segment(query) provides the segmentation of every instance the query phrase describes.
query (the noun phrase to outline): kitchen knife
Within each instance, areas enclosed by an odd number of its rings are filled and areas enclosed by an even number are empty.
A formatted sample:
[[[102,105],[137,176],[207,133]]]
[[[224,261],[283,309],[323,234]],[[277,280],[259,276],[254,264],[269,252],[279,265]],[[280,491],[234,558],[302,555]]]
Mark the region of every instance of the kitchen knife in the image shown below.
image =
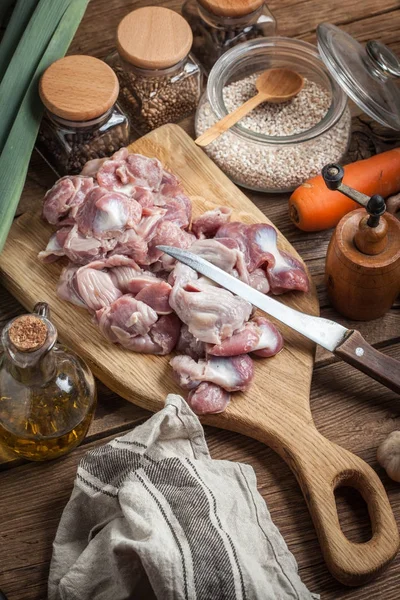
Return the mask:
[[[168,246],[161,245],[157,248],[230,291],[296,331],[330,351],[337,356],[394,391],[400,394],[400,362],[380,352],[367,343],[358,330],[350,330],[331,320],[302,313],[258,291],[202,258],[186,250]]]

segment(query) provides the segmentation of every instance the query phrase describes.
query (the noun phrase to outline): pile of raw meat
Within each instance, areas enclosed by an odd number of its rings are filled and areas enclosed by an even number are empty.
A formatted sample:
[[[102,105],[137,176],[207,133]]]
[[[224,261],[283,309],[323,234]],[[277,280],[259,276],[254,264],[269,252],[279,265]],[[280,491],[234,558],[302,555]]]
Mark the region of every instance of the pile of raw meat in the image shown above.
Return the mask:
[[[230,221],[231,209],[222,207],[209,211],[192,221],[192,205],[176,177],[163,169],[159,161],[121,149],[109,159],[89,161],[80,175],[63,177],[48,191],[44,199],[43,217],[57,228],[44,251],[38,255],[42,261],[51,262],[65,256],[70,262],[62,271],[58,287],[58,296],[88,310],[106,338],[132,351],[164,355],[175,349],[178,353],[170,363],[181,386],[189,391],[188,402],[198,414],[221,412],[227,407],[231,392],[247,390],[253,378],[253,359],[249,356],[271,357],[282,349],[282,335],[265,317],[254,317],[252,304],[217,286],[188,267],[174,261],[156,248],[162,244],[187,248],[264,293],[280,294],[290,290],[308,291],[308,278],[301,264],[293,257],[277,249],[275,228],[266,224],[249,225]]]

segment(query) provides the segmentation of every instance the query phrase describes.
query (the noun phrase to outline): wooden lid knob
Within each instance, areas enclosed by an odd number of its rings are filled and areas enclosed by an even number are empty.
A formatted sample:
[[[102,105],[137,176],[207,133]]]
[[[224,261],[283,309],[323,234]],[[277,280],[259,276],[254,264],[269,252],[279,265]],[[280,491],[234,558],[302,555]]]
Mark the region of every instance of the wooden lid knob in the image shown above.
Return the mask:
[[[191,28],[184,18],[176,12],[163,7],[144,7],[131,12],[125,16],[120,23],[117,30],[117,48],[120,55],[128,62],[140,68],[151,69],[161,69],[170,67],[178,63],[186,57],[191,49],[193,38]]]
[[[382,216],[377,227],[372,227],[368,225],[369,216],[365,215],[360,221],[356,232],[354,236],[354,242],[359,251],[367,255],[377,255],[384,251],[388,242],[388,225],[386,219]]]
[[[46,325],[39,317],[32,315],[24,315],[17,318],[11,325],[8,332],[8,335],[11,342],[20,352],[31,352],[37,350],[43,346],[47,338],[48,331]]]
[[[197,0],[207,11],[219,16],[230,17],[240,17],[251,13],[259,8],[264,2],[264,0]]]
[[[113,106],[117,99],[119,91],[119,83],[114,71],[104,62],[92,56],[80,55],[71,55],[58,60],[51,65],[44,73],[40,81],[39,90],[41,99],[48,110],[52,113],[64,119],[74,121],[85,121],[96,118],[104,114]]]

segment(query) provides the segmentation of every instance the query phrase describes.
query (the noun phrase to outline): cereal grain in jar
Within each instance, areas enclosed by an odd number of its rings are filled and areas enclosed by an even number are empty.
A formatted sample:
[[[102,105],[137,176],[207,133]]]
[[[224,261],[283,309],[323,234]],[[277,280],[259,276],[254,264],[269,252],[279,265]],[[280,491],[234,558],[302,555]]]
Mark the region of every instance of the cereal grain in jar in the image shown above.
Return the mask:
[[[294,70],[304,77],[305,85],[299,94],[291,101],[279,104],[265,103],[261,104],[213,142],[203,149],[235,183],[257,191],[277,193],[291,191],[310,177],[316,175],[327,162],[339,162],[344,157],[349,144],[351,132],[351,118],[344,92],[331,76],[321,59],[315,46],[303,41],[279,37],[248,41],[226,52],[215,64],[208,78],[207,93],[203,95],[196,116],[196,135],[200,136],[211,126],[257,93],[255,82],[260,73],[270,68],[282,67]]]
[[[189,53],[192,43],[192,35],[189,25],[177,12],[161,7],[145,7],[129,13],[120,23],[117,33],[117,51],[106,59],[117,75],[120,83],[120,102],[129,116],[133,128],[138,135],[142,135],[166,123],[176,123],[195,112],[201,95],[203,76],[201,68]]]

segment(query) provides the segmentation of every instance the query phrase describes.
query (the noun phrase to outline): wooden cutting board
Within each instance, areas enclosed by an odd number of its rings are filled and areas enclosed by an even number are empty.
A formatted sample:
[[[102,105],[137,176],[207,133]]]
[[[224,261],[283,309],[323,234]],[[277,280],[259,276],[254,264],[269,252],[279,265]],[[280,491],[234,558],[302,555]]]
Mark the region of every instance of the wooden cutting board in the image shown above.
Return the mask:
[[[397,528],[384,488],[374,471],[359,458],[324,438],[315,428],[309,406],[309,396],[315,349],[313,344],[291,330],[280,325],[285,341],[284,351],[271,359],[255,359],[255,378],[250,390],[244,394],[237,393],[224,413],[202,418],[204,423],[239,432],[264,442],[280,454],[296,475],[310,510],[327,564],[334,576],[348,585],[361,584],[375,575],[392,559],[398,548]],[[38,251],[45,248],[52,229],[42,221],[39,214],[26,214],[15,221],[0,259],[1,283],[30,311],[38,300],[48,302],[61,339],[87,361],[97,377],[111,389],[128,400],[152,411],[160,410],[168,392],[181,393],[173,379],[168,357],[135,354],[106,341],[85,311],[58,299],[56,295],[56,285],[61,269],[61,263],[43,264],[37,260]],[[234,210],[233,219],[247,223],[270,222],[248,198],[231,182],[182,129],[173,125],[166,125],[142,138],[130,147],[132,151],[159,158],[165,167],[180,178],[187,193],[193,200],[194,217],[217,205],[229,206]],[[340,529],[333,490],[342,483],[356,487],[361,492],[368,504],[372,522],[373,537],[367,543],[357,544],[349,541]],[[319,310],[316,292],[313,285],[309,293],[289,293],[278,299],[306,313],[318,314]],[[279,247],[298,256],[287,240],[279,233]]]

